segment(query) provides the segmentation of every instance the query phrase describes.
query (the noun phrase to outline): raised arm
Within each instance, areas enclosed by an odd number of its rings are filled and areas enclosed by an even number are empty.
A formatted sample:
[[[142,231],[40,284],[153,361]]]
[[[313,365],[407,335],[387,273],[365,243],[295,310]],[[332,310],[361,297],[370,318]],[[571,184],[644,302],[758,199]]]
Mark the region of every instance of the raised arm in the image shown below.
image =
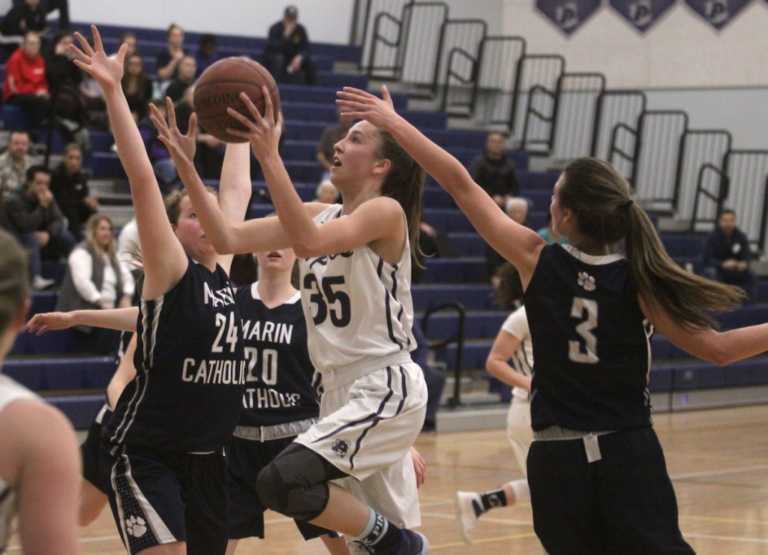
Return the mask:
[[[221,210],[227,220],[237,223],[243,223],[252,194],[252,184],[250,174],[250,151],[248,143],[239,143],[237,144],[227,144],[220,178],[218,199]],[[219,256],[218,263],[229,273],[233,258],[233,254],[223,254]]]
[[[78,326],[84,326],[123,331],[136,331],[139,311],[138,307],[86,310],[77,310],[69,312],[54,312],[37,314],[27,323],[26,331],[39,335],[52,331],[59,331],[69,329]]]
[[[768,351],[768,323],[744,327],[726,331],[719,331],[709,328],[692,329],[684,326],[674,320],[665,309],[657,304],[646,302],[641,297],[640,304],[644,313],[657,330],[676,346],[693,356],[718,365],[726,365],[759,355]]]
[[[501,255],[518,269],[524,284],[529,281],[538,259],[539,254],[545,243],[535,232],[512,221],[472,178],[467,170],[456,158],[425,136],[416,128],[395,112],[388,90],[382,86],[383,100],[365,91],[346,86],[338,95],[337,103],[344,117],[365,119],[390,133],[407,152],[450,194],[481,236]]]
[[[266,108],[263,118],[247,95],[241,93],[241,99],[251,114],[252,120],[229,108],[229,114],[240,122],[248,131],[227,130],[231,133],[249,140],[254,153],[261,166],[272,200],[285,233],[298,257],[318,256],[351,250],[377,241],[393,239],[401,246],[405,236],[405,222],[400,205],[392,198],[380,197],[367,201],[346,218],[336,218],[323,225],[317,225],[313,219],[313,210],[308,210],[296,191],[279,154],[279,141],[282,128],[282,117],[275,114],[270,95],[265,87],[263,92],[266,100]],[[319,204],[318,209],[326,205]]]
[[[118,153],[129,180],[143,255],[145,278],[143,290],[143,298],[157,298],[169,290],[180,280],[187,268],[188,259],[171,226],[166,214],[164,202],[141,136],[132,115],[121,86],[126,45],[122,45],[117,55],[113,57],[107,57],[97,28],[92,26],[93,48],[80,33],[75,34],[83,50],[73,47],[76,57],[74,63],[95,79],[102,88]]]
[[[174,160],[178,174],[185,186],[203,228],[217,252],[221,254],[248,253],[293,247],[278,218],[274,217],[251,220],[243,222],[241,217],[233,219],[225,210],[229,211],[228,202],[221,206],[212,195],[208,194],[204,184],[194,165],[188,143],[190,134],[182,135],[170,118],[166,120],[156,108],[150,107],[152,121],[158,131],[158,139],[164,144]],[[237,149],[232,157],[229,169],[223,167],[222,182],[231,175],[237,184],[234,188],[239,189],[245,182],[242,166],[242,156]],[[307,203],[305,210],[311,215],[318,213],[325,205],[314,203]],[[233,197],[231,205],[236,205],[239,201]],[[248,189],[250,194],[250,177],[248,177]],[[229,189],[229,185],[225,183],[225,188]]]

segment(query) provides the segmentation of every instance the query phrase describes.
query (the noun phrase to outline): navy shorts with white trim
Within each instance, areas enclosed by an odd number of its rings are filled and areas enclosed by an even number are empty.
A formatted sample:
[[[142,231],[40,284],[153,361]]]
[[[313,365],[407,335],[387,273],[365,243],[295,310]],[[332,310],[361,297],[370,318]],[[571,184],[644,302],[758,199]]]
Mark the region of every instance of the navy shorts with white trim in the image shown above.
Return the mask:
[[[222,452],[207,454],[176,454],[135,451],[122,446],[116,454],[111,476],[110,504],[124,543],[131,554],[159,545],[177,542],[187,542],[187,555],[224,555],[226,550],[228,502],[225,459]]]

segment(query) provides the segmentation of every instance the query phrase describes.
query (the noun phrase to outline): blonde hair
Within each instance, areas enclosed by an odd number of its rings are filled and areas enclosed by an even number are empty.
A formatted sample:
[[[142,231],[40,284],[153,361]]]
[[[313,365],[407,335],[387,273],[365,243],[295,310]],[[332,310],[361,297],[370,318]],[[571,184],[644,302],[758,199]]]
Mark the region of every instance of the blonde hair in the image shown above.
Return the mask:
[[[103,214],[93,214],[87,221],[85,227],[85,241],[90,247],[97,251],[104,250],[96,241],[96,230],[102,221],[106,221],[114,230],[114,225],[109,217]],[[106,251],[109,256],[112,257],[116,255],[116,242],[113,236],[111,241]]]

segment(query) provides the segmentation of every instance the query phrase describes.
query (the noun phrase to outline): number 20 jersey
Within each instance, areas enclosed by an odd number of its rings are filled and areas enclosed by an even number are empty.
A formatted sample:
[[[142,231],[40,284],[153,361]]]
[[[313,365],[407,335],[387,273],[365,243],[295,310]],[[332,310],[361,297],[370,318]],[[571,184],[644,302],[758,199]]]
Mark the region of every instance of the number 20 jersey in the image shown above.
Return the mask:
[[[411,256],[408,236],[398,264],[390,264],[368,247],[361,247],[351,251],[315,257],[300,259],[300,283],[302,300],[308,331],[308,346],[312,363],[319,372],[361,362],[365,359],[386,357],[412,351],[417,345],[412,333],[413,307],[410,289],[411,277]],[[343,217],[341,204],[330,205],[313,219],[320,226],[335,218]]]
[[[524,301],[533,342],[534,364],[531,405],[532,428],[537,431],[553,425],[581,431],[607,431],[650,426],[650,397],[647,389],[651,362],[650,339],[652,332],[640,308],[628,261],[620,255],[590,256],[570,246],[550,245],[543,248],[539,260],[524,296]]]

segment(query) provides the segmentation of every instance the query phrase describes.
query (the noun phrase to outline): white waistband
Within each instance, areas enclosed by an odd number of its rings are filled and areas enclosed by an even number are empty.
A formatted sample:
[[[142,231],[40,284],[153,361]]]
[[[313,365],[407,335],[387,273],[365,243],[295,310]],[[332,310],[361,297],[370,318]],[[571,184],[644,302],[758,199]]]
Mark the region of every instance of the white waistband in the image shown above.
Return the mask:
[[[366,358],[362,360],[348,365],[335,367],[321,371],[323,389],[327,391],[339,388],[375,371],[391,366],[408,364],[413,362],[409,352],[399,352],[389,356],[374,358]]]

